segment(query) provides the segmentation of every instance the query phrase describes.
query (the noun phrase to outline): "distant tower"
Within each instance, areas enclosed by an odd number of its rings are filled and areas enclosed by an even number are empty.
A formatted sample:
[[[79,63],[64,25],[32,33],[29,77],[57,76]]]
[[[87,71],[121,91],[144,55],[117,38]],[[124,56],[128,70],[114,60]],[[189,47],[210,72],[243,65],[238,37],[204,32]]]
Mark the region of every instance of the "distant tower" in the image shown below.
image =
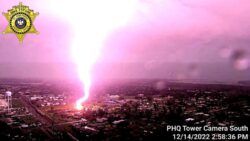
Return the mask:
[[[9,113],[10,109],[11,107],[12,109],[12,92],[10,91],[6,91],[5,94],[5,99],[8,104],[7,109]]]

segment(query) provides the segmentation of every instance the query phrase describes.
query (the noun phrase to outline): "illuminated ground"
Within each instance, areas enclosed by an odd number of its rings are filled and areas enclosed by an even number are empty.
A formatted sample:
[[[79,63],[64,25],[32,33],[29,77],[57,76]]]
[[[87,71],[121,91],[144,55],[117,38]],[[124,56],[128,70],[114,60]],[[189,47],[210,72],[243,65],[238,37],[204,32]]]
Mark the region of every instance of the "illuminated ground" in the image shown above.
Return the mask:
[[[41,140],[131,140],[163,140],[172,138],[171,133],[166,131],[166,126],[175,124],[180,125],[188,124],[197,126],[208,125],[218,125],[222,126],[235,125],[247,125],[246,121],[250,115],[250,106],[249,87],[237,86],[221,85],[175,84],[169,83],[168,87],[157,89],[150,84],[156,83],[153,81],[148,83],[132,82],[107,86],[95,92],[96,96],[91,99],[83,105],[84,109],[80,111],[75,109],[75,103],[74,99],[78,99],[70,92],[77,92],[77,87],[69,89],[65,89],[63,85],[57,84],[53,84],[49,86],[40,83],[39,87],[27,84],[26,86],[15,84],[19,87],[15,91],[14,99],[17,100],[14,107],[19,109],[13,109],[14,114],[1,114],[0,120],[2,124],[9,123],[6,121],[12,121],[12,124],[6,125],[8,129],[0,135],[7,139],[15,139],[15,136],[22,137],[24,140],[41,138]],[[240,93],[235,91],[241,89]],[[5,89],[1,87],[2,92]],[[12,131],[9,129],[17,129]]]

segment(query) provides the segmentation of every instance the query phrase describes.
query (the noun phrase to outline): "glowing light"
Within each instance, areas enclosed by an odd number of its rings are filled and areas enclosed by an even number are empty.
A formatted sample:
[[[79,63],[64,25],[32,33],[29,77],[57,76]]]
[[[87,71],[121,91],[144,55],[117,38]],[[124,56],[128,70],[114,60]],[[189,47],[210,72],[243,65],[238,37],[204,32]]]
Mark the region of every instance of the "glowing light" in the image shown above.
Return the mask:
[[[120,27],[127,23],[132,16],[136,9],[138,0],[76,0],[66,1],[58,0],[54,0],[49,2],[52,7],[57,14],[62,16],[62,18],[67,18],[73,28],[74,32],[74,36],[72,42],[71,51],[72,57],[77,65],[80,79],[83,83],[84,87],[84,93],[83,97],[79,99],[76,103],[76,109],[80,110],[83,109],[82,103],[88,99],[92,82],[91,79],[91,70],[94,64],[97,60],[100,54],[101,47],[102,47],[106,37],[116,28]]]

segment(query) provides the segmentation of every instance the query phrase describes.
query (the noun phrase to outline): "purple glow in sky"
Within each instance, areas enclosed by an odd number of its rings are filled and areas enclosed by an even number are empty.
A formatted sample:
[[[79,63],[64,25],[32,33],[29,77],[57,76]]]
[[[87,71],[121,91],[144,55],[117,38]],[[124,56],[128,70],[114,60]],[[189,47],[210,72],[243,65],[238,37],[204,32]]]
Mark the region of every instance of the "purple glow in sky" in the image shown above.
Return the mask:
[[[247,0],[217,0],[215,1],[207,0],[134,0],[139,3],[135,12],[127,24],[109,31],[103,42],[101,52],[96,61],[97,62],[92,71],[94,75],[95,79],[120,78],[144,78],[203,79],[225,81],[235,81],[250,78],[249,68],[250,16],[250,2]],[[23,45],[19,45],[18,41],[14,35],[0,35],[0,77],[26,77],[33,78],[38,77],[45,78],[78,78],[77,69],[72,63],[74,62],[71,55],[71,46],[74,39],[74,28],[69,21],[64,19],[63,11],[52,3],[53,0],[28,0],[23,3],[36,11],[40,13],[35,22],[35,26],[41,35],[26,35]],[[20,2],[16,0],[10,1],[0,1],[0,11],[5,12],[13,6]],[[0,31],[3,31],[7,25],[7,20],[2,16],[0,16]],[[109,23],[110,19],[104,19],[99,23],[95,23],[97,26]],[[74,1],[65,1],[73,10],[75,5]],[[100,8],[93,6],[91,9],[98,11]],[[77,9],[78,13],[84,12],[84,9]],[[237,56],[236,53],[242,51],[245,53]],[[99,17],[103,16],[101,11]],[[84,13],[90,15],[93,13]]]

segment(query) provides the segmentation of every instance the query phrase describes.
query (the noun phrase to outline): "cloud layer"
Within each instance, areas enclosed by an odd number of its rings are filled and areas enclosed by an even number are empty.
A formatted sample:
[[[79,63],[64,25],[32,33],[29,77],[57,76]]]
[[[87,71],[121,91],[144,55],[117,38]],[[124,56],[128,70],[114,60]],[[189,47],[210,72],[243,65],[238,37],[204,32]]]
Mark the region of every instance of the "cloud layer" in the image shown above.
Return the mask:
[[[208,0],[139,0],[140,3],[136,12],[128,25],[112,32],[106,39],[102,52],[95,69],[96,76],[106,76],[110,78],[131,78],[135,77],[146,78],[164,77],[165,78],[193,78],[232,81],[249,78],[249,55],[250,51],[249,47],[250,29],[250,2],[247,0],[218,0],[214,1]],[[27,35],[22,46],[19,45],[18,41],[14,35],[0,35],[0,63],[8,64],[9,63],[15,64],[32,63],[48,63],[52,65],[58,63],[68,63],[72,62],[69,54],[71,37],[72,39],[71,27],[61,18],[62,16],[50,14],[49,8],[45,8],[48,1],[40,1],[36,0],[31,2],[27,2],[33,9],[38,10],[40,14],[35,22],[36,28],[40,31],[40,35]],[[0,10],[5,11],[13,5],[17,4],[17,1],[5,2],[1,3]],[[0,29],[2,32],[8,23],[3,16],[0,16]],[[238,60],[233,57],[234,52],[239,52],[239,50],[244,52],[243,59]],[[74,75],[75,71],[72,66],[72,71],[60,72]],[[0,76],[8,76],[8,72],[2,71]],[[53,73],[46,71],[48,77]],[[190,69],[192,65],[196,66],[194,70]],[[14,71],[16,77],[19,71]],[[23,73],[22,77],[28,75]],[[237,64],[243,65],[240,68]],[[34,75],[29,74],[30,78]],[[220,69],[217,68],[220,63]]]

